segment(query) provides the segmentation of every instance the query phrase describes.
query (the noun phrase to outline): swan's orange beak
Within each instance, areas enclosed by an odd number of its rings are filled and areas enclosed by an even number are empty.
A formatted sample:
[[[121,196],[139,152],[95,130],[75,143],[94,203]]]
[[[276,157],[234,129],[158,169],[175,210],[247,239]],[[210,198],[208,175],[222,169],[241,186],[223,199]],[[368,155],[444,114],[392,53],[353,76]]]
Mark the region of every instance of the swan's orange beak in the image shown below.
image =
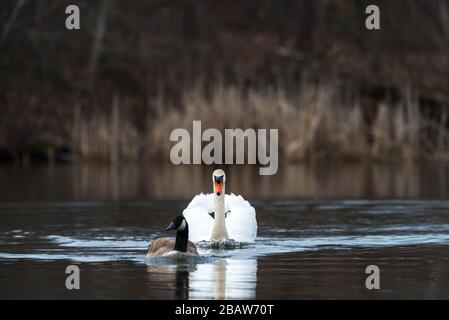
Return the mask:
[[[215,181],[214,185],[214,189],[217,196],[220,196],[223,192],[223,183],[220,181]]]

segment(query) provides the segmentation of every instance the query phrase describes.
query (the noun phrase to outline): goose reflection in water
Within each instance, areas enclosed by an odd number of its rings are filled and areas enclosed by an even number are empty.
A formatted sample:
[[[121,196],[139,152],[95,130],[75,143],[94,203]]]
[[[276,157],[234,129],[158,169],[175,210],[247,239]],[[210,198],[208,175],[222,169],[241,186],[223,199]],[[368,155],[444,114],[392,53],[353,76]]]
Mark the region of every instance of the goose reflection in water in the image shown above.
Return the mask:
[[[149,276],[149,281],[156,283],[163,285],[161,286],[168,285],[171,289],[174,285],[175,290],[172,298],[176,300],[189,300],[189,273],[195,271],[197,267],[195,264],[175,264],[173,265],[161,264],[159,265],[147,265],[147,272]]]
[[[174,287],[173,299],[181,300],[194,299],[213,299],[217,300],[230,299],[254,299],[257,279],[257,259],[215,259],[212,263],[200,264],[181,264],[171,265],[167,264],[147,265],[147,271],[151,280],[162,285],[167,284]]]

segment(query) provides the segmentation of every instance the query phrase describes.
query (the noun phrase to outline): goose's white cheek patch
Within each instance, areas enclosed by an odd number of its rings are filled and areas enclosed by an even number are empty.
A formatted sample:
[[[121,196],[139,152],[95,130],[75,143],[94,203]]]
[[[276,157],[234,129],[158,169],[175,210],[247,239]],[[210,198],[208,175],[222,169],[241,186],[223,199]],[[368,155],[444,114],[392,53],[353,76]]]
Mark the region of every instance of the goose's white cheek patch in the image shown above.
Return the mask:
[[[177,229],[177,231],[183,231],[186,227],[186,222],[184,219],[181,224]]]

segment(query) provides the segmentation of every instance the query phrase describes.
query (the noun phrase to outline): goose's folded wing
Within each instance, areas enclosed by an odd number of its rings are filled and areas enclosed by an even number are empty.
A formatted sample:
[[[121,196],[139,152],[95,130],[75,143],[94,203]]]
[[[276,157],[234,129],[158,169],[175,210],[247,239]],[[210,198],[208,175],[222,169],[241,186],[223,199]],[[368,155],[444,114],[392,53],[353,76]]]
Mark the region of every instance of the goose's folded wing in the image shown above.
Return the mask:
[[[158,257],[163,256],[172,251],[174,247],[175,241],[175,240],[168,238],[158,238],[153,241],[149,246],[147,253],[147,257]]]

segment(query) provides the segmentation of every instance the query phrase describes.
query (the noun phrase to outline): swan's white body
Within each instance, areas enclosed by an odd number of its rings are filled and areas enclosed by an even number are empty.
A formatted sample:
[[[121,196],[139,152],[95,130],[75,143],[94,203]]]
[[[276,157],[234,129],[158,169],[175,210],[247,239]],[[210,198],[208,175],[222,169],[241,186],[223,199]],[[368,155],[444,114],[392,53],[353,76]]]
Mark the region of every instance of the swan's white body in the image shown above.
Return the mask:
[[[190,229],[189,234],[189,238],[192,242],[205,241],[214,239],[214,233],[221,233],[220,226],[221,222],[217,224],[208,212],[215,212],[215,219],[224,218],[228,238],[241,242],[254,242],[257,235],[257,225],[255,209],[249,203],[240,196],[232,194],[221,195],[224,200],[224,209],[220,208],[220,201],[217,201],[217,195],[213,194],[200,194],[194,197],[188,206],[183,212],[183,214],[187,221]],[[223,217],[225,212],[227,212],[226,218]]]

